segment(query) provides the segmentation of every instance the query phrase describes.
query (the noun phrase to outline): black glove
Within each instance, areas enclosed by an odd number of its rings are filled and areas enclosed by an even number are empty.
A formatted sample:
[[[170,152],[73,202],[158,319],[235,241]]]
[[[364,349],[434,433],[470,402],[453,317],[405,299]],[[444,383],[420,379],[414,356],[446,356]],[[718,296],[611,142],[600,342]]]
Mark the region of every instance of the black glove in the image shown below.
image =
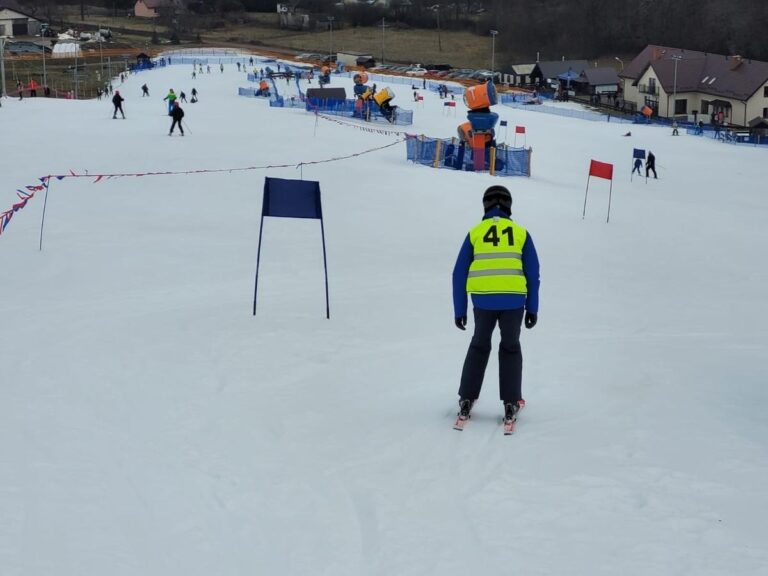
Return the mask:
[[[531,329],[536,325],[537,321],[537,314],[526,311],[525,316],[524,322],[527,329]]]
[[[455,318],[455,326],[461,330],[466,330],[467,316],[463,316]]]

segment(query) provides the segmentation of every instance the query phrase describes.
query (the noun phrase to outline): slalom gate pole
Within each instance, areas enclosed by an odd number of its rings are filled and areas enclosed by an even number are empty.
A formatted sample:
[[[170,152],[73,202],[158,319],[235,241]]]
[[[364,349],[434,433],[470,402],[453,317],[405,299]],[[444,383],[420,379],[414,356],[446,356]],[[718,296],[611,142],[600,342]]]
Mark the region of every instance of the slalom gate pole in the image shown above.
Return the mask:
[[[582,219],[586,218],[585,217],[587,201],[588,189],[590,178],[590,176],[588,176],[586,189],[585,192],[585,196],[583,212]]]
[[[47,204],[48,194],[49,189],[51,180],[51,176],[50,175],[46,177],[46,181],[45,185],[46,191],[44,200],[44,204],[42,213],[40,234],[39,247],[39,251],[42,251],[43,233],[44,223]]]
[[[608,207],[606,223],[609,223],[610,215],[611,204],[612,190],[612,179],[610,184],[609,191],[609,196]]]
[[[326,251],[326,247],[324,233],[324,226],[323,219],[321,216],[320,220],[321,226],[321,232],[323,252],[323,256],[325,275],[325,284],[326,306],[326,318],[330,320],[329,301],[328,274],[327,267]],[[254,305],[254,314],[255,312],[255,303]]]
[[[258,276],[260,260],[260,256],[262,241],[263,223],[264,217],[262,212],[259,235],[259,241],[257,253],[257,258],[255,280],[254,292],[253,311],[253,316],[256,316],[257,295]]]

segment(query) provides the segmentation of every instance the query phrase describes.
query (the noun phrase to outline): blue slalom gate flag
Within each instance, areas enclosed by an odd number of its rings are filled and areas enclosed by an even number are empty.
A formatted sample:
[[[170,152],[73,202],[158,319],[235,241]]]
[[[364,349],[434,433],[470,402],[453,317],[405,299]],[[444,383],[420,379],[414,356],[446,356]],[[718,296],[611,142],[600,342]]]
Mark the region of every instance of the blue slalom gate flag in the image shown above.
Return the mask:
[[[633,159],[639,158],[644,160],[646,157],[646,153],[644,149],[639,149],[635,148],[634,150],[633,148]]]
[[[325,276],[326,310],[326,317],[330,319],[329,310],[328,275],[321,198],[319,182],[265,177],[262,212],[259,236],[259,241],[254,292],[253,315],[256,315],[256,306],[259,268],[264,216],[274,217],[316,219],[320,220]]]
[[[501,120],[500,122],[500,126],[507,126],[508,124],[509,123],[505,120]]]

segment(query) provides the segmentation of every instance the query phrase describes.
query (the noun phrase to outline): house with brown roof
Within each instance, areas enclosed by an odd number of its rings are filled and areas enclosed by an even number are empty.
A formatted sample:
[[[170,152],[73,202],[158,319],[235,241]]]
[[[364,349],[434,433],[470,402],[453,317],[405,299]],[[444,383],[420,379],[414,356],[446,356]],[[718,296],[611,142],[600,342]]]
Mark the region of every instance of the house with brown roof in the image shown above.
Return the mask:
[[[14,6],[6,5],[0,5],[0,36],[10,37],[21,36],[33,36],[40,33],[41,22],[33,17],[18,10]]]
[[[136,17],[149,18],[155,18],[159,16],[161,8],[181,8],[182,4],[180,0],[137,0],[134,7],[134,14]]]
[[[623,96],[625,101],[635,103],[638,109],[648,106],[660,117],[709,122],[712,117],[722,116],[723,123],[738,127],[746,127],[757,124],[768,117],[768,63],[746,58],[651,45],[648,45],[619,75],[623,82]]]

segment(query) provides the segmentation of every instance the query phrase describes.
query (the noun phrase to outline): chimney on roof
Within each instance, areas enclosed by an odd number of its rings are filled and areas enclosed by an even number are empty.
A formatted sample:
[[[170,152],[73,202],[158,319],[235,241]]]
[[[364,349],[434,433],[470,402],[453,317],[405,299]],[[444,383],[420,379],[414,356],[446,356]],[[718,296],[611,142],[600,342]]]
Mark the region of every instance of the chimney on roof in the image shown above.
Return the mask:
[[[735,55],[731,57],[732,61],[730,67],[731,70],[736,70],[743,62],[742,57],[739,55]]]

